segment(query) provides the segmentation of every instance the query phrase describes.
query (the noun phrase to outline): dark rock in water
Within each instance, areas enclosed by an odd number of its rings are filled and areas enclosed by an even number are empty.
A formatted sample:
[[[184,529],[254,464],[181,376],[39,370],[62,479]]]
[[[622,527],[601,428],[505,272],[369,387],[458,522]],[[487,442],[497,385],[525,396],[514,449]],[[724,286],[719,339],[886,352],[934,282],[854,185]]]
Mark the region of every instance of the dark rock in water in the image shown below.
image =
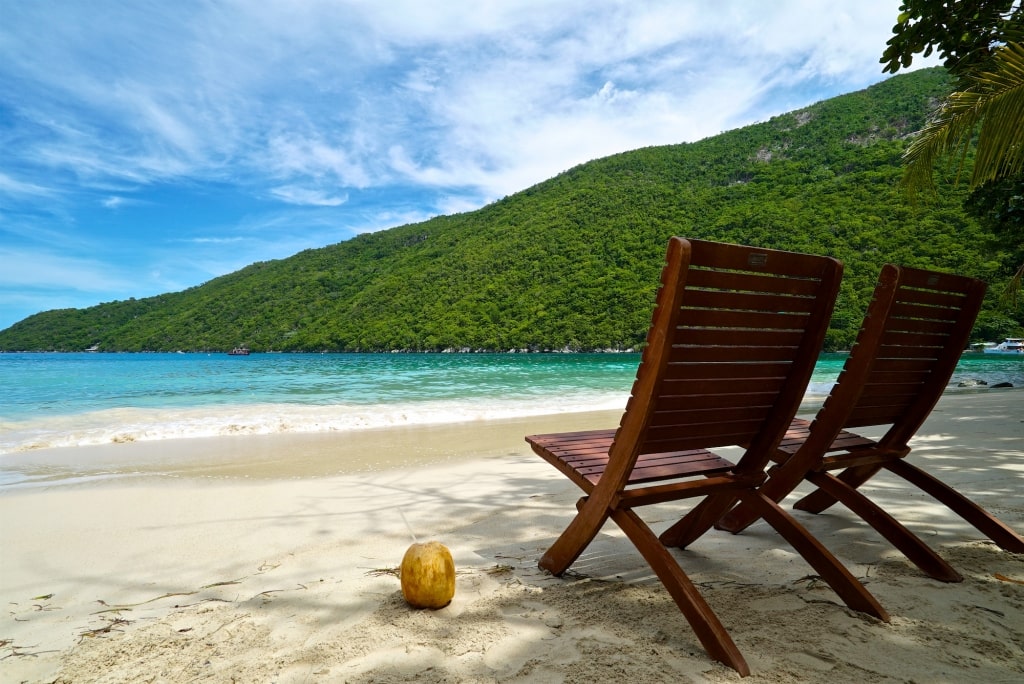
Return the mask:
[[[1002,382],[994,384],[990,387],[995,388],[1011,388],[1015,386],[1012,383],[1008,382]]]
[[[967,379],[969,380],[964,380],[958,383],[958,387],[968,387],[987,386],[987,382],[983,380],[971,379]]]

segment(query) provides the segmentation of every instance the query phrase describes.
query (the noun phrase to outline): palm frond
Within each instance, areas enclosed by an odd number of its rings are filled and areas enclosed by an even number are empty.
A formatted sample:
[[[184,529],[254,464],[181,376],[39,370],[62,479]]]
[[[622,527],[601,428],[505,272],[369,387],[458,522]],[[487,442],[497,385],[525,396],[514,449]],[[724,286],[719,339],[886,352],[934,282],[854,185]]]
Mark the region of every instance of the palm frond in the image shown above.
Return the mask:
[[[966,87],[950,95],[934,119],[927,124],[916,139],[909,145],[904,155],[905,166],[902,184],[912,192],[934,187],[933,170],[939,158],[948,157],[955,163],[959,182],[974,135],[978,131],[974,166],[970,181],[971,190],[990,180],[1020,173],[1024,167],[1024,43],[1009,43],[996,50],[988,68],[965,76]]]

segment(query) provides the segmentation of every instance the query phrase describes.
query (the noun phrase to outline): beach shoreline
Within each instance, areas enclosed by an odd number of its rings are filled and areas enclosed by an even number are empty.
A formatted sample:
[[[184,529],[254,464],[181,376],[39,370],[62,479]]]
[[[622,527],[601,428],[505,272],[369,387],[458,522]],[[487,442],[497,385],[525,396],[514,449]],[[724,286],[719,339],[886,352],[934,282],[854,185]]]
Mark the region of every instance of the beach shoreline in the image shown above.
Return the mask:
[[[194,478],[268,480],[324,477],[457,462],[523,451],[525,435],[556,431],[615,428],[623,412],[616,410],[563,413],[450,423],[433,423],[329,432],[292,432],[170,439],[28,450],[0,455],[0,490],[79,484],[119,479]]]
[[[735,673],[709,659],[664,590],[616,527],[608,525],[564,580],[538,571],[535,561],[569,520],[579,491],[529,450],[525,434],[616,426],[620,411],[601,412],[320,435],[262,435],[57,449],[2,456],[6,465],[34,477],[20,486],[0,488],[0,597],[8,610],[0,622],[0,679],[7,681],[278,681],[569,681],[625,679],[649,681],[739,681]],[[949,586],[924,577],[877,535],[843,510],[799,518],[869,587],[895,618],[888,625],[848,611],[821,582],[808,581],[810,568],[762,523],[737,537],[714,531],[680,554],[681,563],[719,614],[754,670],[749,682],[818,681],[1020,681],[1024,674],[1024,557],[1000,551],[963,522],[894,478],[879,476],[869,493],[961,570],[966,582]],[[912,458],[1019,530],[1024,529],[1024,390],[946,394],[913,443]],[[394,569],[412,538],[440,540],[451,548],[459,571],[455,601],[441,611],[412,611],[402,602]],[[676,519],[678,505],[644,511],[656,531]]]

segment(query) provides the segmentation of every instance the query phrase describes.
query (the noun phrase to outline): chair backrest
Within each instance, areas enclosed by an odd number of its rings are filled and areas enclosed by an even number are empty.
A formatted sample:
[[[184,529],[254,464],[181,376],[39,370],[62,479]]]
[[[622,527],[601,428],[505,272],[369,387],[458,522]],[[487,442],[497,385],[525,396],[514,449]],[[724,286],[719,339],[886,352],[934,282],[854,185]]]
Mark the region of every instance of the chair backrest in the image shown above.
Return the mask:
[[[982,302],[986,286],[978,279],[889,264],[884,266],[856,342],[833,389],[815,420],[823,424],[811,429],[838,433],[839,429],[875,425],[892,425],[884,440],[890,443],[905,443],[916,433],[942,394],[965,347]]]
[[[819,354],[834,305],[843,265],[833,258],[672,237],[651,326],[631,396],[611,450],[612,461],[624,462],[629,470],[639,454],[736,445],[749,447],[747,453],[758,451],[760,464],[741,460],[739,467],[763,469],[769,453],[781,438],[799,406]],[[614,456],[621,449],[632,450],[631,459]],[[604,478],[629,476],[625,473],[606,472]]]

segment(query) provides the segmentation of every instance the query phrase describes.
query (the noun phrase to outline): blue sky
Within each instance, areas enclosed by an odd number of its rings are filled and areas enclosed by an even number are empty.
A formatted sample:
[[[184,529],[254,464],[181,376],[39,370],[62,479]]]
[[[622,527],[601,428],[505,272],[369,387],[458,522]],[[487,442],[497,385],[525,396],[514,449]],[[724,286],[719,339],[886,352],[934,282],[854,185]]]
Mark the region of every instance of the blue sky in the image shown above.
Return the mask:
[[[634,148],[697,140],[870,85],[884,78],[878,61],[899,11],[899,0],[796,1],[490,0],[235,0],[96,0],[0,1],[0,330],[35,312],[182,290],[257,261],[281,258],[371,231],[481,207],[586,161]]]

